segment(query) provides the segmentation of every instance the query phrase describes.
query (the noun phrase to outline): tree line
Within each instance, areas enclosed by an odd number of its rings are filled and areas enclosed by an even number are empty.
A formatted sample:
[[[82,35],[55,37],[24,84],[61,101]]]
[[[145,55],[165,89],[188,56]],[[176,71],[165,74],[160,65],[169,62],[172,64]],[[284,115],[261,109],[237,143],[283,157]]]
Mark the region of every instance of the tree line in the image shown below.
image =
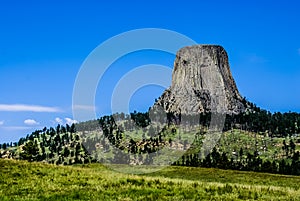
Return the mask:
[[[0,144],[0,149],[5,150],[11,147],[17,147],[17,149],[12,149],[11,157],[30,161],[45,161],[51,163],[68,165],[73,164],[94,162],[98,161],[90,155],[97,150],[97,146],[101,146],[106,151],[110,151],[111,146],[118,148],[119,152],[113,154],[112,161],[117,162],[128,163],[131,159],[120,152],[130,153],[137,156],[144,153],[153,153],[159,151],[162,147],[173,144],[172,136],[176,134],[176,129],[179,125],[189,128],[195,126],[209,127],[212,115],[219,115],[208,112],[202,113],[195,115],[180,114],[168,113],[160,114],[160,111],[154,111],[149,109],[149,111],[144,113],[133,111],[135,112],[129,114],[119,113],[112,115],[102,117],[98,119],[71,125],[58,125],[54,128],[51,127],[38,130],[14,143],[6,143]],[[296,144],[292,139],[288,142],[284,140],[282,144],[283,149],[286,154],[285,158],[273,160],[274,159],[262,159],[257,152],[251,153],[245,151],[241,148],[238,153],[238,158],[233,158],[227,153],[215,148],[203,158],[197,153],[191,153],[184,155],[181,159],[174,163],[174,165],[209,167],[228,169],[246,170],[299,175],[300,168],[299,153],[296,149]],[[238,129],[258,133],[267,133],[271,137],[285,137],[294,135],[300,133],[300,114],[294,112],[280,113],[281,112],[272,113],[262,109],[244,99],[243,100],[245,105],[247,105],[245,112],[238,114],[226,114],[223,131],[227,131],[233,129]],[[127,136],[126,131],[134,132],[136,126],[142,131],[142,135],[140,139],[131,136]],[[152,162],[152,158],[148,158],[142,159],[145,165]],[[103,133],[103,135],[88,136],[90,132]],[[150,124],[155,122],[162,126],[154,126]],[[2,151],[2,156],[8,153]],[[181,142],[185,147],[186,142]],[[117,121],[123,124],[117,125]]]

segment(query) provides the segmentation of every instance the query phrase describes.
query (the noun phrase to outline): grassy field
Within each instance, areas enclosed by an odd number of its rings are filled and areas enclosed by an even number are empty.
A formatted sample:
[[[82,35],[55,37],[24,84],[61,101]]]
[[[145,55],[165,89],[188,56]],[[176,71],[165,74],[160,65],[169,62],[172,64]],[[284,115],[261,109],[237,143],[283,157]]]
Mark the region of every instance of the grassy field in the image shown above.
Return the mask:
[[[0,200],[98,200],[186,200],[300,200],[300,177],[292,176],[287,176],[248,172],[244,172],[201,168],[179,167],[172,166],[158,172],[145,175],[132,175],[119,173],[109,169],[99,164],[94,164],[70,166],[60,166],[38,163],[29,163],[24,161],[6,160],[0,159]]]

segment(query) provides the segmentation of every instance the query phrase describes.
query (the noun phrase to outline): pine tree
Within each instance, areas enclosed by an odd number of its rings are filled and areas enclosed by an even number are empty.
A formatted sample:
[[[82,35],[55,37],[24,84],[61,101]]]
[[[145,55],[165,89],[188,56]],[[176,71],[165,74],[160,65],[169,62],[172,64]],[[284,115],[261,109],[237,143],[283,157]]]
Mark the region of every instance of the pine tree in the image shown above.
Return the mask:
[[[23,147],[22,149],[22,153],[20,155],[22,159],[30,161],[34,161],[36,158],[39,152],[38,152],[39,150],[36,144],[32,141],[28,141]]]

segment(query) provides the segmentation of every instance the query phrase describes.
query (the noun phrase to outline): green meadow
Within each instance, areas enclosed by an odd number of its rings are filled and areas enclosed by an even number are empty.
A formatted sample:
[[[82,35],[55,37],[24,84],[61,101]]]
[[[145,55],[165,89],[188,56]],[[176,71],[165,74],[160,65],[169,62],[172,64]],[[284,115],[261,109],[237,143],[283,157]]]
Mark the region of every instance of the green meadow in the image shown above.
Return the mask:
[[[100,164],[93,164],[66,166],[60,166],[49,164],[12,160],[6,160],[0,159],[0,200],[78,200],[122,200],[126,201],[135,200],[241,200],[300,200],[300,177],[296,176],[276,175],[272,174],[249,172],[216,169],[210,168],[200,168],[171,166],[157,172],[142,175],[126,174],[114,171]],[[128,165],[120,168],[130,168]]]

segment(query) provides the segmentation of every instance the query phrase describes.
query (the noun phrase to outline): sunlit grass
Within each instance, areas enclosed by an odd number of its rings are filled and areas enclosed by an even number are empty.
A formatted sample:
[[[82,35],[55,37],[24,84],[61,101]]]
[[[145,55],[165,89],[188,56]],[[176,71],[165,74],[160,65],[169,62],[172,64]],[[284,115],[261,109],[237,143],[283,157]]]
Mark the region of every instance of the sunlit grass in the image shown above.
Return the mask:
[[[145,175],[124,174],[111,170],[104,166],[99,164],[95,164],[70,166],[60,166],[38,163],[30,163],[22,161],[4,160],[0,160],[1,175],[0,182],[0,200],[213,200],[299,200],[300,196],[300,192],[299,187],[300,177],[292,176],[287,176],[248,172],[243,172],[222,170],[201,168],[179,167],[168,167],[158,172]],[[125,166],[122,168],[130,168]]]

